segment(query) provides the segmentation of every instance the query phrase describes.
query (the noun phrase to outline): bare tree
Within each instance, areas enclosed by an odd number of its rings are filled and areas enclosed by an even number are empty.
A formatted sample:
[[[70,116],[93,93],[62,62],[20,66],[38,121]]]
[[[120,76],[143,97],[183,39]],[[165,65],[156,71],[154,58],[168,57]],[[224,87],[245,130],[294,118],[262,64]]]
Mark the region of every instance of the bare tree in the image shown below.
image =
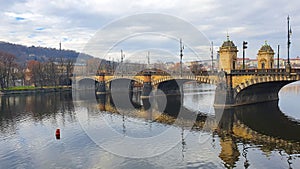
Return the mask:
[[[10,86],[10,84],[14,84],[12,82],[12,76],[11,76],[14,72],[16,65],[17,65],[15,61],[15,56],[11,54],[1,51],[0,52],[0,80],[1,88],[3,89]]]
[[[51,59],[46,63],[45,68],[45,74],[46,78],[48,81],[48,85],[52,85],[56,87],[58,83],[59,80],[57,79],[58,77],[58,70],[57,66],[54,61],[55,60]]]
[[[6,76],[5,69],[5,65],[0,59],[0,83],[1,89],[4,89],[5,87],[5,82]]]
[[[70,79],[73,74],[74,64],[75,61],[72,59],[68,59],[60,58],[59,63],[55,66],[57,66],[57,68],[59,83],[61,85],[71,85],[71,79]]]
[[[101,64],[101,60],[97,58],[91,58],[93,59],[88,59],[86,62],[86,67],[87,73],[86,71],[87,75],[93,74],[96,74],[99,68],[99,65],[101,65],[100,62]],[[103,70],[102,69],[104,70],[105,68],[103,63],[102,65],[104,66],[99,69]]]
[[[66,83],[64,84],[69,85],[71,85],[72,81],[71,83],[71,77],[73,76],[74,62],[76,62],[72,59],[67,59],[66,62],[66,79],[65,77]]]
[[[39,67],[40,63],[38,61],[32,60],[30,61],[28,61],[27,65],[27,69],[26,73],[27,79],[29,84],[33,84],[35,87],[38,86],[39,81],[38,77],[39,79],[38,75]]]

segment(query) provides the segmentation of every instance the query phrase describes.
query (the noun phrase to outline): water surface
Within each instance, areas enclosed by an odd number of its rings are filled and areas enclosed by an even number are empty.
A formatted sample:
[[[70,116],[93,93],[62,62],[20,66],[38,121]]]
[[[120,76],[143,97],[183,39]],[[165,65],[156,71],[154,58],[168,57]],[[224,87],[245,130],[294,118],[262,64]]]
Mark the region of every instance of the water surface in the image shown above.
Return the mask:
[[[174,96],[153,100],[148,103],[140,99],[138,94],[133,95],[132,106],[116,105],[116,99],[112,99],[109,95],[103,96],[98,96],[96,100],[83,94],[75,95],[71,92],[5,96],[0,97],[0,168],[150,168],[297,168],[300,164],[300,133],[299,114],[300,85],[296,83],[288,86],[281,90],[279,102],[271,102],[240,107],[223,111],[212,107],[214,96],[213,86],[185,86],[185,95],[181,106],[181,98]],[[61,139],[57,140],[54,133],[58,127],[61,131]],[[141,152],[152,152],[156,154],[142,158]],[[158,138],[145,145],[143,141],[151,138]],[[121,142],[131,137],[133,143]],[[135,156],[135,158],[124,156],[124,154]],[[150,102],[151,108],[144,108]],[[136,140],[141,139],[140,145]],[[179,120],[178,117],[186,117]]]

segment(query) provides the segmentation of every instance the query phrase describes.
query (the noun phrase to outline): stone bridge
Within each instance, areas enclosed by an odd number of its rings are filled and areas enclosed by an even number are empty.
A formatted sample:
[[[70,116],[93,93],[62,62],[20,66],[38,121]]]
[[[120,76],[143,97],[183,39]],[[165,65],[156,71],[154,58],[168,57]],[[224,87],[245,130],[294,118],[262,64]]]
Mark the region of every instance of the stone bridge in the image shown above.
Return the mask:
[[[300,69],[292,69],[288,71],[285,69],[250,69],[248,70],[232,70],[228,73],[224,71],[214,72],[202,72],[195,74],[184,74],[181,76],[172,76],[166,73],[145,72],[135,75],[108,75],[102,74],[90,76],[76,76],[73,80],[75,85],[75,89],[85,89],[92,88],[102,94],[110,91],[112,82],[116,81],[125,83],[125,88],[123,86],[122,91],[126,88],[131,91],[135,87],[142,87],[142,94],[143,97],[148,97],[152,89],[160,89],[166,93],[170,93],[167,91],[178,91],[174,93],[181,94],[181,87],[185,82],[194,81],[198,83],[212,84],[217,86],[216,91],[215,106],[224,106],[228,107],[267,101],[277,100],[279,90],[284,86],[290,83],[300,80]]]

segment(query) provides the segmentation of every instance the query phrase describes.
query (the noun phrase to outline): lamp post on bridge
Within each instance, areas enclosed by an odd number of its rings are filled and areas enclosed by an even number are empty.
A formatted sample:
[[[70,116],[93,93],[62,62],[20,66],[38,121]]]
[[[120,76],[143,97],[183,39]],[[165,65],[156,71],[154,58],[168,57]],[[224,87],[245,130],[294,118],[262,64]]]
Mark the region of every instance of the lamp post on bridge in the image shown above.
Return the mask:
[[[245,49],[247,49],[247,46],[248,42],[244,41],[243,42],[243,69],[245,69]]]
[[[110,75],[112,72],[111,59],[111,57],[109,57],[108,62],[108,69],[107,70],[109,71],[107,71]]]
[[[277,50],[277,69],[281,68],[280,67],[279,59],[279,55],[280,45],[278,45]]]
[[[150,64],[150,51],[148,51],[147,54],[147,64],[149,69],[151,69]]]
[[[212,73],[214,71],[213,58],[213,46],[214,48],[213,44],[213,40],[211,43],[211,60],[212,64],[211,62],[212,66]]]
[[[182,43],[182,41],[180,38],[180,75],[182,78],[182,63],[183,51],[184,47]]]
[[[290,52],[289,49],[290,51],[291,40],[290,42],[290,37],[292,33],[290,25],[290,24],[289,20],[290,22],[290,18],[288,15],[287,20],[287,24],[288,28],[287,26],[288,32],[287,37],[288,35],[287,46],[287,56],[288,54],[287,58],[288,56],[287,60],[288,58],[287,62],[286,69],[289,73],[291,68],[290,62],[290,58],[289,56]]]
[[[121,48],[121,75],[123,78],[123,59],[125,58],[125,54],[123,54],[123,50]]]

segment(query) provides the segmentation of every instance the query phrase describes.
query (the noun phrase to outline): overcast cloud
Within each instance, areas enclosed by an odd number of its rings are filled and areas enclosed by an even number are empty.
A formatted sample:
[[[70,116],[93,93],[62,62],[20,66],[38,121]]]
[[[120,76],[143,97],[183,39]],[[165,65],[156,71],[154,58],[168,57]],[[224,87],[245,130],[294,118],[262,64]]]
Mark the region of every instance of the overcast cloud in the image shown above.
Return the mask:
[[[300,8],[300,2],[295,0],[285,1],[274,0],[254,1],[249,1],[233,0],[229,1],[215,0],[192,0],[188,1],[176,0],[150,0],[131,1],[103,0],[99,1],[73,0],[48,1],[40,0],[20,0],[12,1],[0,0],[0,19],[1,23],[0,32],[0,41],[4,41],[31,46],[31,45],[57,48],[61,40],[63,49],[72,49],[81,52],[85,45],[95,34],[100,29],[121,18],[135,14],[148,13],[160,13],[174,16],[184,20],[193,25],[206,36],[209,40],[214,42],[215,46],[220,46],[226,38],[227,30],[231,38],[241,51],[242,40],[246,40],[249,44],[246,54],[247,57],[255,58],[258,50],[266,39],[276,52],[277,45],[281,46],[280,57],[286,57],[286,41],[287,29],[286,18],[288,14],[291,16],[292,36],[291,56],[294,57],[300,55],[300,18],[299,14]],[[239,52],[238,56],[242,57],[242,52]],[[135,27],[131,29],[140,29]]]

